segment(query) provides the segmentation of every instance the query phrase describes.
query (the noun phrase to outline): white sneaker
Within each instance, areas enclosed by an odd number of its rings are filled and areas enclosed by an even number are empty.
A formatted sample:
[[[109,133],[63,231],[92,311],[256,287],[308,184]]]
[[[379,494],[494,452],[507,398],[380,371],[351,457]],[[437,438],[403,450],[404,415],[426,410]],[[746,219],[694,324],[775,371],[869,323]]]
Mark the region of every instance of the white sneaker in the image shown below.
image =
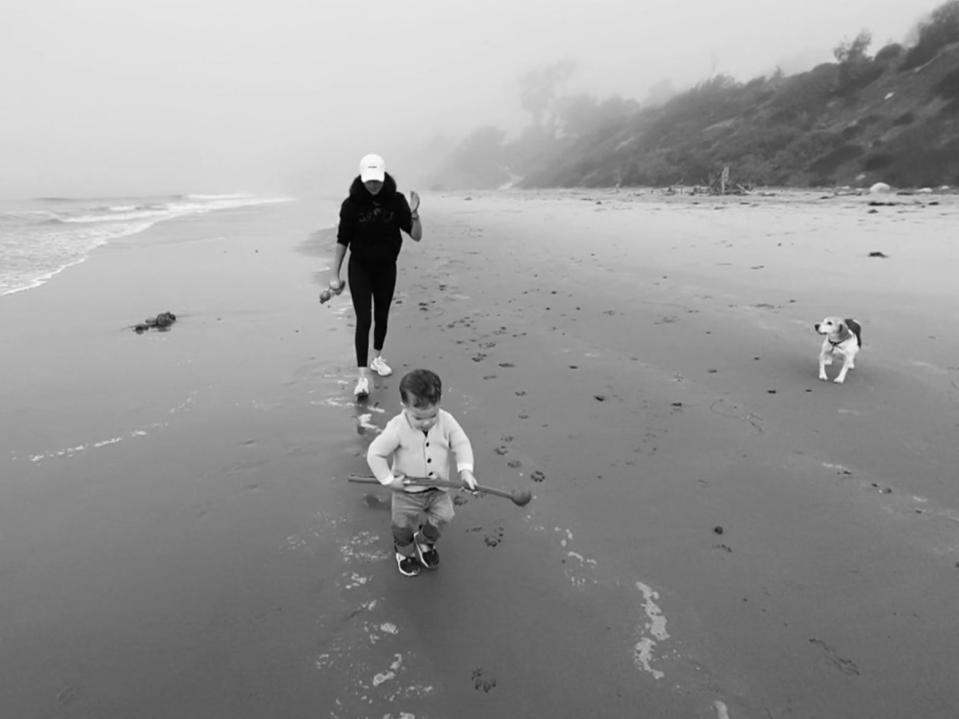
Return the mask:
[[[392,374],[392,370],[382,357],[383,356],[376,356],[370,364],[370,369],[371,369],[381,376],[385,377]]]
[[[370,392],[370,388],[369,379],[365,376],[361,376],[356,383],[354,390],[354,396],[358,398],[363,398],[369,396]]]

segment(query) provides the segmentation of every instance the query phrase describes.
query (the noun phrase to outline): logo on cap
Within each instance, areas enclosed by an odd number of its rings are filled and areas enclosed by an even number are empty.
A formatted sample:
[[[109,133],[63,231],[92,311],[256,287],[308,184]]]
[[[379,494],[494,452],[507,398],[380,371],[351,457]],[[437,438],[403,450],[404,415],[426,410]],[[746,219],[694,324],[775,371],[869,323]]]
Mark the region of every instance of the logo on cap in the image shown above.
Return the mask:
[[[385,178],[385,162],[381,156],[374,154],[368,154],[361,159],[360,164],[360,175],[362,183],[373,180],[382,182]]]

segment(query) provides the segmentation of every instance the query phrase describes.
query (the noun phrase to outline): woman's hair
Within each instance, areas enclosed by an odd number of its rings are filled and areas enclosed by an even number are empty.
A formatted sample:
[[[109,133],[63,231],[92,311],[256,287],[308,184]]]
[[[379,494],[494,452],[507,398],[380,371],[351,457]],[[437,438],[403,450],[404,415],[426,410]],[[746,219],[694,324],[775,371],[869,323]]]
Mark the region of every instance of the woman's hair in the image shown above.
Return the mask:
[[[439,404],[441,399],[442,391],[441,379],[432,371],[425,369],[414,369],[404,375],[400,382],[399,387],[402,403],[418,408]]]

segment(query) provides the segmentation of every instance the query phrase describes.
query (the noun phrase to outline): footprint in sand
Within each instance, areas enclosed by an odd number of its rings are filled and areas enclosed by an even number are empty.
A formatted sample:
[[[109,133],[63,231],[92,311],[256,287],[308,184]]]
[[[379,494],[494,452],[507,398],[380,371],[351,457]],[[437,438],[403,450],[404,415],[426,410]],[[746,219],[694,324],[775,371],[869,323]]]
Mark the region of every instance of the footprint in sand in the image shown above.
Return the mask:
[[[746,409],[741,405],[725,398],[714,401],[708,409],[714,413],[727,418],[741,420],[752,426],[755,431],[761,434],[764,434],[764,421],[760,416]]]
[[[63,705],[69,705],[82,698],[83,692],[81,688],[73,686],[67,686],[59,691],[57,694],[57,703]]]
[[[825,642],[812,636],[808,641],[812,644],[817,645],[822,649],[826,656],[827,662],[842,673],[847,675],[854,676],[860,675],[860,670],[854,661],[840,656],[835,649]]]
[[[522,462],[514,459],[507,462],[507,466],[513,469],[514,469],[518,468],[522,466]]]
[[[835,470],[838,475],[843,476],[852,476],[853,472],[849,469],[840,464],[835,464],[826,462],[822,462],[823,466],[829,469]]]
[[[472,673],[472,677],[474,688],[475,690],[487,693],[496,686],[497,680],[490,672],[482,668],[477,668]]]
[[[546,477],[542,471],[538,470],[534,470],[530,475],[532,481],[537,482],[543,482]]]
[[[502,456],[503,455],[507,454],[508,450],[509,449],[505,446],[502,445],[497,447],[494,450],[497,454]]]
[[[502,526],[498,526],[484,536],[484,542],[488,547],[493,548],[499,545],[503,538],[504,530]]]
[[[555,526],[554,530],[560,536],[559,543],[564,553],[561,562],[565,574],[573,586],[581,587],[589,583],[595,584],[597,580],[592,574],[598,564],[597,560],[586,556],[572,549],[573,535],[571,530]]]
[[[475,362],[479,362],[485,359],[487,355],[483,353],[480,352],[473,356],[472,359]]]

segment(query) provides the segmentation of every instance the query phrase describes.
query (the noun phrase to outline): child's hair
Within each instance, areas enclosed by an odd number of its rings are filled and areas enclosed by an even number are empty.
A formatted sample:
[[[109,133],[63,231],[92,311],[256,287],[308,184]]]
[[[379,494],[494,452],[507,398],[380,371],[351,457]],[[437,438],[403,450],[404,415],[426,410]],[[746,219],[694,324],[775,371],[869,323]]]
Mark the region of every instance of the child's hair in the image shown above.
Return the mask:
[[[418,408],[439,404],[442,393],[442,385],[440,377],[430,370],[424,369],[414,369],[404,375],[399,384],[400,395],[403,403]]]

